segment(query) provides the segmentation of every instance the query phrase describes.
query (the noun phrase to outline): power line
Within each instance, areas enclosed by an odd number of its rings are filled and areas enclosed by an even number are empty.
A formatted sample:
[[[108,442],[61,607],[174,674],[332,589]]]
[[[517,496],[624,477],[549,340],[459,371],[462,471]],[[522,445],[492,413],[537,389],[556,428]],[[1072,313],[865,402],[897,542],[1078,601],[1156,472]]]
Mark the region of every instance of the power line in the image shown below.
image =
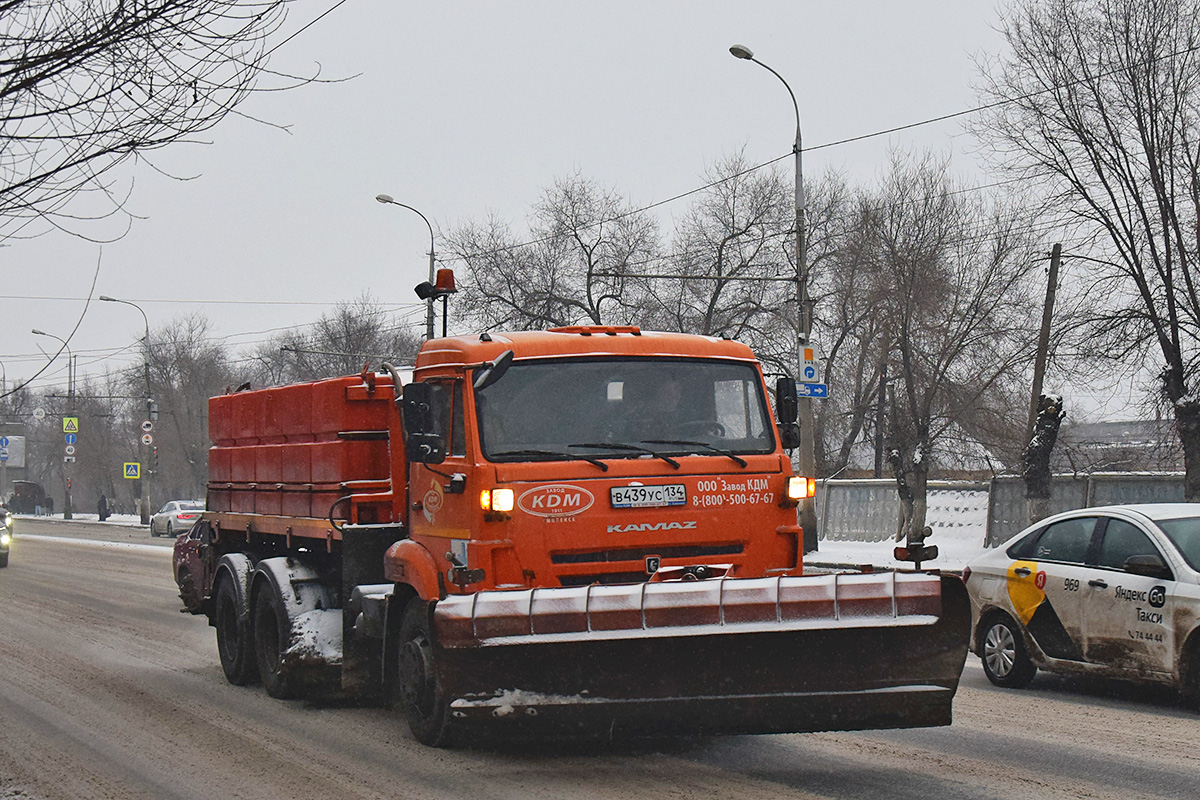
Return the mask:
[[[133,298],[137,303],[180,305],[244,305],[253,306],[257,305],[278,306],[326,306],[337,305],[338,301],[247,300],[202,299],[182,298],[155,298],[145,299]],[[85,301],[89,298],[76,296],[28,295],[0,295],[0,300],[49,301]],[[390,304],[398,308],[412,305],[425,308],[421,302]]]

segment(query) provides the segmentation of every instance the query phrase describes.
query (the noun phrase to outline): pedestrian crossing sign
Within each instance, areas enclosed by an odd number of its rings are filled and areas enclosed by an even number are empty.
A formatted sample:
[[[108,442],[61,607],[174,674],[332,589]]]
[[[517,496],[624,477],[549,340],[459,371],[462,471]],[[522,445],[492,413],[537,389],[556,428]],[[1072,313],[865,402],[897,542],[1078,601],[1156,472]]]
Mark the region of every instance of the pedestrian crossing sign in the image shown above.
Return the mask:
[[[127,479],[140,479],[140,463],[136,462],[123,462],[124,476]]]
[[[63,433],[78,433],[79,430],[78,417],[63,417]]]

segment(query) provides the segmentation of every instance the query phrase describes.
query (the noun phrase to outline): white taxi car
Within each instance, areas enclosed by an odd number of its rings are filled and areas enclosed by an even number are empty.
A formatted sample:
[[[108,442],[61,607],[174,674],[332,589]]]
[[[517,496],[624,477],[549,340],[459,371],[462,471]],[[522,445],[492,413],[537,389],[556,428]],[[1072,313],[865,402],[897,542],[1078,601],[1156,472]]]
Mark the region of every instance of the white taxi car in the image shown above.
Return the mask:
[[[1200,504],[1149,504],[1087,508],[1054,515],[1031,526],[998,548],[971,561],[962,573],[972,602],[971,650],[980,656],[986,675],[994,685],[1019,688],[1029,684],[1038,668],[1170,684],[1200,702]]]

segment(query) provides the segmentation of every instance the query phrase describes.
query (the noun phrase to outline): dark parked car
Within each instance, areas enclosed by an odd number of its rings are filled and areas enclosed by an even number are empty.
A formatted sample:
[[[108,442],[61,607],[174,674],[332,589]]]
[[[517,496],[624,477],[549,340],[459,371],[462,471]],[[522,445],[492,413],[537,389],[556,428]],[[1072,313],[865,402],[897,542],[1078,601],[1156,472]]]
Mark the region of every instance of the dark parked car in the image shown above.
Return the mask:
[[[214,562],[211,552],[212,531],[208,521],[201,520],[193,525],[188,532],[177,537],[173,552],[173,573],[185,608],[192,613],[201,612],[205,602],[204,589],[209,585]]]

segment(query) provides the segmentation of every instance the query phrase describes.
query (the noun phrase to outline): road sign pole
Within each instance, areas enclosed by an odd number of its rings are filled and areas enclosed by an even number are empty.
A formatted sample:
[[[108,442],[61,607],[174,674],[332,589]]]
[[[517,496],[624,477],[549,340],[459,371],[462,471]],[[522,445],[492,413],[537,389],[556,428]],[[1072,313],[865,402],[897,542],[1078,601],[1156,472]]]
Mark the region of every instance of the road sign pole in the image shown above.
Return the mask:
[[[145,465],[144,473],[141,477],[141,485],[142,493],[140,513],[140,523],[147,526],[150,524],[151,508],[151,471],[150,467],[151,443],[146,441],[153,427],[153,423],[149,418],[152,412],[153,402],[149,395],[149,374],[147,365],[147,379],[146,418],[141,425],[141,429],[144,433],[141,439],[141,463]]]

